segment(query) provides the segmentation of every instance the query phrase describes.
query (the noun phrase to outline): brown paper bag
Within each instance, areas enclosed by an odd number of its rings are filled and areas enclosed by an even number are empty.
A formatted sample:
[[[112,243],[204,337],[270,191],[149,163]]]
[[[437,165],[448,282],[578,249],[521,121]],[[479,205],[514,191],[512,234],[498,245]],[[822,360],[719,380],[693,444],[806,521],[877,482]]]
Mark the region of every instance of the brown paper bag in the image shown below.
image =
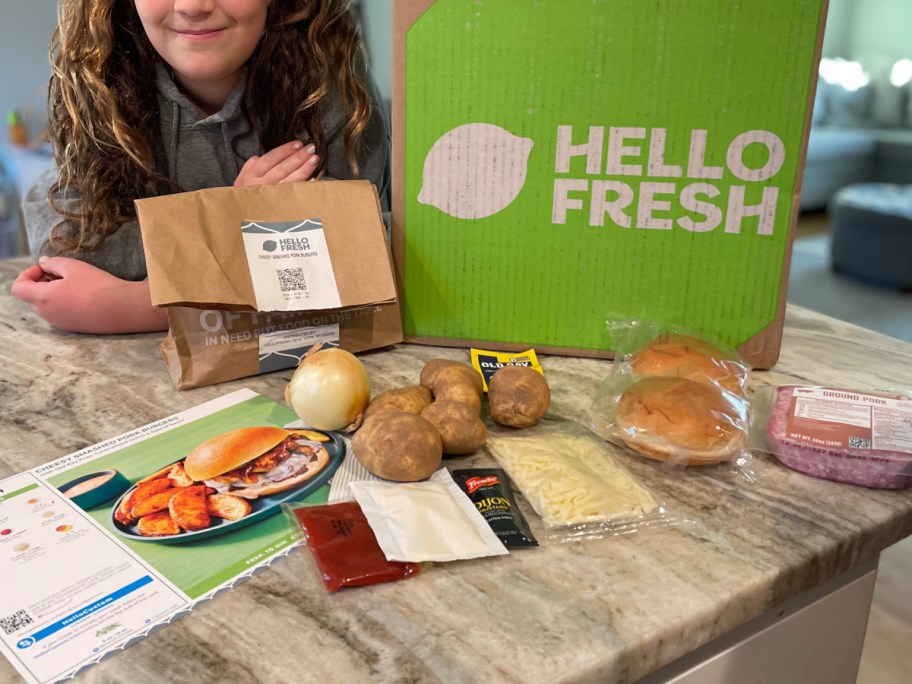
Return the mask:
[[[136,205],[143,238],[153,305],[168,307],[169,332],[160,349],[176,387],[184,389],[296,366],[305,353],[316,345],[339,346],[354,353],[402,341],[402,327],[386,237],[375,188],[367,181],[326,181],[243,188],[216,188],[137,201]],[[258,299],[262,293],[250,272],[260,258],[284,273],[282,256],[293,257],[301,244],[312,244],[299,236],[318,236],[323,250],[316,258],[326,258],[332,281],[310,281],[310,272],[301,284],[289,283],[288,306],[295,310],[259,310]],[[267,251],[250,256],[246,233],[249,226],[266,231],[305,230],[310,232],[269,233],[262,237]],[[310,299],[294,299],[302,288]],[[319,300],[320,308],[299,308]]]
[[[338,345],[353,353],[373,349],[400,341],[402,337],[399,303],[393,302],[372,307],[328,313],[270,314],[197,309],[188,307],[168,307],[169,333],[161,345],[161,351],[172,379],[180,390],[297,366],[301,359],[318,341],[304,341],[295,353],[284,351],[277,353],[261,352],[261,337],[278,331],[303,332],[338,323]]]

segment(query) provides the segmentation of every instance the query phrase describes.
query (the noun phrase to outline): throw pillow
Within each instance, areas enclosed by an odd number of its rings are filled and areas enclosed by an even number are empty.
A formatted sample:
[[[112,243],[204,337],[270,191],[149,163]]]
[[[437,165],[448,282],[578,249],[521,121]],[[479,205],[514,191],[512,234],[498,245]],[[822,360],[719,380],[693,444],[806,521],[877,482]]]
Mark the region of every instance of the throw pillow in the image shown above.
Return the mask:
[[[906,89],[894,86],[891,82],[891,69],[884,65],[872,70],[871,83],[873,90],[870,106],[871,121],[874,126],[883,127],[897,127],[903,125],[906,108]]]
[[[829,84],[827,95],[828,110],[827,115],[827,124],[834,126],[851,127],[866,126],[869,122],[869,112],[871,96],[873,89],[869,83],[854,90],[850,90],[838,84]]]

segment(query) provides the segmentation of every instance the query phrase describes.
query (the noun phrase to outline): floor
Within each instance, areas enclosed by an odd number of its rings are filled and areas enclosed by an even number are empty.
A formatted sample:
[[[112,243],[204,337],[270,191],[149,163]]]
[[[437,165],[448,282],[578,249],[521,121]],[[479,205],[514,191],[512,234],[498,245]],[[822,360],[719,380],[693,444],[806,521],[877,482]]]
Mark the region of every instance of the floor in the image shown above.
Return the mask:
[[[788,301],[907,341],[912,343],[912,293],[900,293],[857,282],[833,272],[829,265],[829,247],[826,214],[821,212],[803,215],[798,223],[789,282]],[[912,538],[907,538],[882,553],[857,684],[904,684],[912,679],[912,599]]]
[[[788,301],[912,343],[912,294],[862,282],[832,271],[829,258],[830,244],[825,213],[814,213],[801,217],[794,245],[789,283]]]

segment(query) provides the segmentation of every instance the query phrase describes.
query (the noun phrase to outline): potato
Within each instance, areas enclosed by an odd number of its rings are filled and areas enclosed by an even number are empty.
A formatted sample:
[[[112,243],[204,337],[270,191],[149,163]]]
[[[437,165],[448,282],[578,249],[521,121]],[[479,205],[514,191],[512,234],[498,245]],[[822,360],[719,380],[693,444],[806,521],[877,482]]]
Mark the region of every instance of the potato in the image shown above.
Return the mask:
[[[172,465],[165,466],[165,467],[153,473],[148,476],[137,481],[137,485],[155,480],[164,478],[169,476],[169,474],[174,466]]]
[[[550,403],[550,390],[543,376],[531,368],[523,366],[505,366],[497,371],[490,380],[488,393],[489,411],[492,419],[502,425],[521,428],[533,426],[547,413]]]
[[[131,515],[134,507],[144,500],[171,487],[170,481],[163,476],[156,479],[141,482],[122,499],[117,511],[115,514],[115,519],[124,524],[129,524],[135,520],[135,516]],[[164,471],[159,471],[158,475],[163,475]]]
[[[244,517],[250,513],[252,509],[251,504],[246,500],[240,497],[229,494],[224,494],[216,493],[208,496],[206,502],[207,506],[207,510],[210,515],[232,521],[238,520]]]
[[[137,531],[140,535],[152,537],[170,536],[179,534],[181,530],[177,523],[172,519],[170,514],[167,510],[163,510],[146,515],[140,518],[137,524]]]
[[[447,400],[443,400],[435,402],[423,410],[420,415],[432,424],[440,434],[444,453],[452,455],[466,454],[474,452],[485,443],[487,436],[487,430],[483,422],[471,407],[461,403]]]
[[[187,487],[191,486],[195,483],[186,473],[184,469],[183,460],[174,464],[171,468],[167,477],[173,487]]]
[[[202,484],[180,489],[177,494],[170,499],[168,506],[171,518],[183,529],[187,531],[195,531],[207,528],[211,525],[211,519],[207,509],[206,497],[208,488]]]
[[[431,394],[429,389],[420,385],[415,385],[382,392],[372,399],[364,414],[365,419],[373,415],[393,411],[400,411],[408,413],[418,414],[431,403]]]
[[[352,444],[355,457],[368,471],[382,478],[402,482],[411,482],[426,479],[440,466],[443,451],[441,437],[432,424],[417,414],[401,412],[388,412],[372,416],[365,421],[353,437]]]
[[[435,401],[456,401],[470,406],[476,414],[480,413],[481,403],[480,374],[472,368],[464,364],[442,367],[432,378],[430,389]],[[473,376],[478,378],[478,384],[476,384]]]
[[[420,374],[419,380],[420,384],[433,391],[436,381],[437,375],[443,368],[450,367],[460,367],[470,372],[466,377],[471,380],[480,396],[483,392],[483,382],[481,374],[472,366],[462,362],[445,359],[432,359],[425,364]]]
[[[173,487],[148,497],[137,504],[132,510],[130,514],[132,518],[140,518],[149,514],[168,509],[170,499],[180,491],[180,489]]]

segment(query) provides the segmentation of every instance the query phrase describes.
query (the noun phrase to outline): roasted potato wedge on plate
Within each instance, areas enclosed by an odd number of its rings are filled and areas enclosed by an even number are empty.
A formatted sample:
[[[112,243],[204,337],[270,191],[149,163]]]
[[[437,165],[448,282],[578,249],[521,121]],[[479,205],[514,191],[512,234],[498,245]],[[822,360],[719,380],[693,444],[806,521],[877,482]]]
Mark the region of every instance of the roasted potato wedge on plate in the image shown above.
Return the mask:
[[[249,514],[252,509],[250,502],[248,500],[228,494],[212,494],[207,497],[207,507],[210,515],[232,521],[238,520]]]
[[[137,529],[142,536],[153,537],[172,536],[180,533],[180,527],[172,519],[167,509],[142,516],[137,522]]]

